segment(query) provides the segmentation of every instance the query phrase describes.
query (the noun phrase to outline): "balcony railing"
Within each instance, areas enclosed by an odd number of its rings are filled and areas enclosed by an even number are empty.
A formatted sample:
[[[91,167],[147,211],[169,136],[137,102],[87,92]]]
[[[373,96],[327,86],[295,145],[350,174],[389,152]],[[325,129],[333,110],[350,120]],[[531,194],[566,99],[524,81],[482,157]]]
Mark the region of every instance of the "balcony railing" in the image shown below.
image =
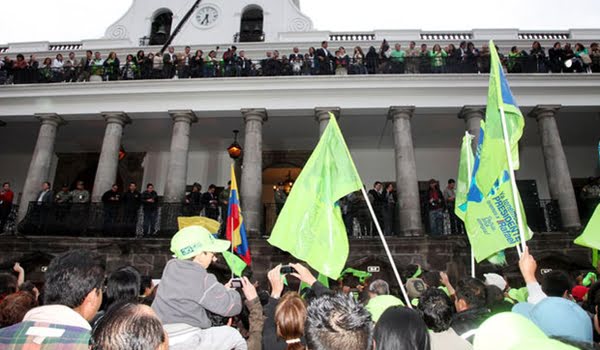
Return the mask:
[[[375,40],[375,34],[373,33],[334,33],[329,35],[329,41],[371,41]]]
[[[422,40],[434,40],[443,41],[452,40],[457,41],[472,40],[474,36],[470,33],[422,33],[420,36]]]
[[[570,32],[560,32],[550,33],[538,32],[536,33],[519,33],[517,37],[521,40],[566,40],[570,39]]]
[[[50,44],[48,49],[50,50],[48,51],[60,51],[58,52],[66,51],[70,51],[81,50],[82,48],[82,43],[78,42],[80,43],[60,43]]]

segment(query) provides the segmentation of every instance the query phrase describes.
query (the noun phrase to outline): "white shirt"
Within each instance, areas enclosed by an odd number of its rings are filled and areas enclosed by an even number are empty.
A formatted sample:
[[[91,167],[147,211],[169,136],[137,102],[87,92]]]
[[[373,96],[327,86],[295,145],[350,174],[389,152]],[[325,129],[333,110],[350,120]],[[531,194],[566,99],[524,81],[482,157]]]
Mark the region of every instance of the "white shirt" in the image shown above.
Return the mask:
[[[38,203],[41,203],[42,202],[44,197],[47,193],[49,191],[42,191],[39,196],[37,200]]]
[[[64,62],[62,61],[57,60],[59,59],[54,59],[53,61],[52,68],[58,69],[63,68]]]

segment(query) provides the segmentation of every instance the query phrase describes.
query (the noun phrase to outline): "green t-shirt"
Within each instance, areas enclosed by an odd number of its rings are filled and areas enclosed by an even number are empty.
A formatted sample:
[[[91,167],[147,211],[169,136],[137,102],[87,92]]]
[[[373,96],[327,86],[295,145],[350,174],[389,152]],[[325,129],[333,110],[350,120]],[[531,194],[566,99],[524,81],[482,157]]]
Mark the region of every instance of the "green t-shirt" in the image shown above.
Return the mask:
[[[392,50],[390,56],[393,62],[403,63],[405,59],[406,53],[405,51],[401,50]]]

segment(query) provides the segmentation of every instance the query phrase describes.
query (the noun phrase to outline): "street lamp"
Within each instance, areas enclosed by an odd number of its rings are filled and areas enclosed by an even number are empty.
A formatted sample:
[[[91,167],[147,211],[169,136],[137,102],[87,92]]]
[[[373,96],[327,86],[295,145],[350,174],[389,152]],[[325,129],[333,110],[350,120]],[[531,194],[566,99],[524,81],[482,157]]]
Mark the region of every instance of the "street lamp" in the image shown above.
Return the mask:
[[[242,152],[242,148],[238,142],[237,143],[237,138],[239,131],[240,130],[233,130],[234,136],[234,140],[233,142],[227,149],[229,156],[234,160],[236,160],[241,156]]]

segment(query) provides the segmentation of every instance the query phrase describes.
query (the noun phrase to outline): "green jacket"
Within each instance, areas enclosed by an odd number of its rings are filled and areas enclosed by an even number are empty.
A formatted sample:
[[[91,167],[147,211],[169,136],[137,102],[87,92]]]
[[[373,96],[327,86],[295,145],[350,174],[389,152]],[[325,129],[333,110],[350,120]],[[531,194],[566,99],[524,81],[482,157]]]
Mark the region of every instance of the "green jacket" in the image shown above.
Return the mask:
[[[374,298],[370,299],[366,307],[372,316],[372,320],[376,323],[379,318],[389,307],[398,306],[404,306],[404,303],[398,298],[392,295],[381,295]]]

